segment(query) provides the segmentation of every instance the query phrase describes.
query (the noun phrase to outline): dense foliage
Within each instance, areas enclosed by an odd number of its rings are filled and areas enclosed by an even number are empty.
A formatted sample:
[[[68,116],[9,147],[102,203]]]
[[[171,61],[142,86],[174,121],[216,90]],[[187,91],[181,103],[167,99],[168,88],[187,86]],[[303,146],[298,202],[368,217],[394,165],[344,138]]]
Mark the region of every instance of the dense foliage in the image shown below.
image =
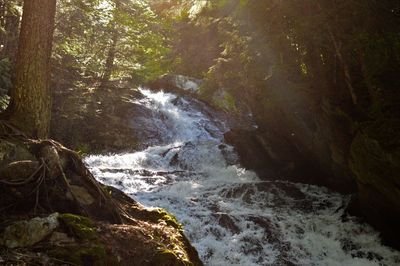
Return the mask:
[[[0,95],[6,93],[11,86],[12,72],[12,67],[15,62],[15,56],[17,48],[17,43],[18,39],[22,0],[2,0],[0,3]]]
[[[165,35],[168,26],[160,22],[156,15],[148,8],[147,4],[141,1],[119,0],[58,0],[53,53],[54,79],[59,85],[73,81],[105,82],[111,79],[120,79],[125,78],[132,79],[137,82],[143,82],[157,77],[167,71],[167,54],[169,49]],[[22,10],[22,1],[18,0],[0,1],[0,83],[3,93],[11,87],[11,75],[17,47],[17,39],[19,32],[19,26]]]
[[[143,3],[139,1],[118,0],[66,0],[58,2],[58,10],[56,30],[54,59],[58,70],[71,74],[79,75],[92,80],[103,80],[127,78],[132,78],[139,82],[157,77],[164,72],[165,56],[168,51],[164,34],[165,30],[153,12]]]
[[[198,15],[190,16],[190,8],[178,1],[167,1],[170,5],[163,6],[167,9],[181,8],[179,15],[175,15],[176,33],[172,41],[174,58],[178,62],[175,71],[194,76],[206,78],[208,82],[205,89],[209,93],[223,87],[241,99],[245,96],[257,99],[268,91],[268,79],[279,75],[285,79],[303,85],[305,90],[309,90],[316,101],[329,97],[344,106],[373,115],[384,110],[380,107],[375,108],[383,102],[389,104],[398,100],[397,88],[400,82],[396,76],[400,68],[400,26],[399,3],[395,1],[363,1],[359,0],[345,1],[262,1],[246,0],[228,1],[209,1]],[[163,14],[170,14],[164,10]]]
[[[208,82],[205,90],[209,92],[222,87],[233,93],[245,90],[252,95],[264,91],[269,77],[282,73],[290,80],[314,85],[316,98],[334,94],[346,103],[366,109],[387,99],[391,101],[395,89],[398,85],[397,73],[399,69],[400,53],[399,4],[395,1],[330,1],[259,1],[249,0],[185,1],[173,0],[141,1],[119,0],[60,0],[58,4],[53,59],[58,81],[82,78],[99,82],[110,79],[132,78],[138,82],[150,80],[166,72],[171,71],[200,78],[206,78]],[[0,55],[0,85],[5,91],[10,87],[11,71],[17,45],[18,27],[21,14],[21,0],[6,1],[0,2],[0,44],[2,48]]]

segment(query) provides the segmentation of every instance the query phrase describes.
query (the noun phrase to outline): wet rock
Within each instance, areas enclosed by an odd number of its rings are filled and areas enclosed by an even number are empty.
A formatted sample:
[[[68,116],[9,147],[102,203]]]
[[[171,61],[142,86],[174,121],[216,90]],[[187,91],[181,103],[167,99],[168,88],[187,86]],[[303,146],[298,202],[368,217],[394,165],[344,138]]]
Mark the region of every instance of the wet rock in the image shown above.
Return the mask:
[[[274,130],[261,129],[251,130],[234,129],[224,134],[225,139],[229,144],[233,145],[236,151],[239,155],[241,164],[246,168],[255,171],[261,179],[265,180],[278,179],[317,185],[323,185],[344,193],[354,192],[355,188],[354,181],[350,176],[343,171],[339,174],[339,170],[332,171],[332,165],[325,165],[321,160],[322,154],[315,151],[304,149],[301,144],[294,143],[282,134],[277,134]],[[327,161],[331,160],[328,155]]]
[[[246,168],[253,170],[262,178],[275,178],[279,175],[286,174],[293,168],[289,165],[296,159],[295,157],[296,151],[289,148],[289,145],[284,143],[284,141],[274,139],[273,147],[271,139],[267,142],[258,135],[257,131],[235,129],[224,134],[225,139],[229,144],[233,145],[239,155],[241,164]]]
[[[236,234],[240,233],[240,228],[236,225],[234,220],[228,214],[222,213],[216,213],[212,215],[218,220],[218,224],[223,227],[230,231],[231,233]]]
[[[167,91],[176,92],[176,91],[180,92],[185,91],[196,92],[199,88],[202,82],[201,80],[186,76],[180,75],[165,74],[160,77],[154,81],[150,82],[148,86],[153,89],[162,89]]]
[[[59,215],[58,213],[54,213],[47,217],[43,218],[37,217],[27,221],[22,221],[16,222],[5,228],[4,232],[2,234],[0,239],[0,243],[8,248],[12,248],[25,247],[31,246],[41,241],[52,233],[59,225],[59,224],[57,219]]]

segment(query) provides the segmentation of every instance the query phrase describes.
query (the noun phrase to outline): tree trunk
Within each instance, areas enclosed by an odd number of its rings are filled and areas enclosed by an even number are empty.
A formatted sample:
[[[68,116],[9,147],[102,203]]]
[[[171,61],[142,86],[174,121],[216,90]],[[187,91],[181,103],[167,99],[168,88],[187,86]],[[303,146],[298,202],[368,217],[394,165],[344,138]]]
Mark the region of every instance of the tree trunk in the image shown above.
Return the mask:
[[[5,21],[6,7],[5,2],[4,0],[0,0],[0,46],[1,48],[4,43],[5,36],[5,32],[3,31],[5,27]]]
[[[117,51],[117,44],[119,37],[118,24],[117,20],[118,12],[121,8],[121,5],[120,0],[113,0],[115,7],[113,11],[113,21],[111,22],[112,29],[111,27],[112,31],[111,41],[106,60],[104,67],[104,74],[103,72],[100,88],[106,88],[109,81],[111,77],[114,66],[114,63]]]
[[[1,52],[0,58],[10,58],[14,65],[15,61],[15,58],[17,50],[20,19],[20,15],[18,11],[14,8],[10,7],[7,11],[7,15],[6,13],[5,18],[4,26],[5,34],[3,44],[3,48]]]
[[[100,87],[106,87],[106,85],[109,81],[111,77],[112,71],[114,66],[114,62],[116,53],[116,49],[118,38],[118,31],[114,28],[111,42],[109,50],[107,56],[105,64],[104,73],[102,77],[102,83]]]
[[[56,0],[25,0],[24,4],[21,31],[19,39],[15,76],[13,87],[11,91],[11,102],[8,109],[9,118],[10,122],[30,136],[41,138],[46,138],[48,134],[49,130],[51,110],[51,95],[49,86],[50,74],[50,60],[54,27],[54,19],[56,7]]]

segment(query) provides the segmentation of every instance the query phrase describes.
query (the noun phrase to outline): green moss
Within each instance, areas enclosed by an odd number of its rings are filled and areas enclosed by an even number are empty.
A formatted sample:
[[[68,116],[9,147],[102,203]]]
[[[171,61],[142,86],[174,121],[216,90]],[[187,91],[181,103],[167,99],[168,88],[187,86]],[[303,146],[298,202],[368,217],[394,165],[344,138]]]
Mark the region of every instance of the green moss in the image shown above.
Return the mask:
[[[105,246],[101,242],[97,234],[96,229],[93,223],[89,218],[72,214],[60,214],[58,218],[61,224],[68,233],[80,241],[71,246],[52,246],[47,249],[47,254],[51,257],[53,257],[65,262],[78,265],[119,265],[118,260],[114,257],[108,254],[107,254]]]
[[[92,151],[90,145],[86,143],[78,143],[75,148],[77,151],[79,155],[84,156],[87,154],[90,154]]]
[[[72,214],[61,214],[59,217],[60,222],[67,228],[67,231],[75,237],[81,240],[93,240],[98,238],[97,235],[96,230],[92,222],[89,218]]]
[[[237,112],[238,110],[234,96],[228,92],[224,91],[222,97],[214,97],[213,102],[214,105],[219,108],[224,110],[229,111]]]
[[[99,244],[91,246],[87,247],[80,246],[64,247],[55,247],[49,250],[47,253],[50,257],[53,257],[65,262],[76,265],[119,265],[116,259],[108,256],[104,246]]]
[[[152,265],[157,265],[161,266],[165,265],[172,266],[193,265],[193,264],[189,262],[187,263],[182,262],[174,252],[170,250],[161,250],[155,254],[152,261]]]
[[[229,110],[235,110],[235,112],[237,108],[236,107],[235,99],[231,94],[227,93],[225,93],[224,96],[224,101]]]
[[[164,221],[169,225],[179,230],[182,230],[183,228],[182,224],[180,224],[175,216],[169,213],[164,209],[160,208],[159,208],[157,209],[156,209],[155,213],[157,213],[157,220],[160,221]]]

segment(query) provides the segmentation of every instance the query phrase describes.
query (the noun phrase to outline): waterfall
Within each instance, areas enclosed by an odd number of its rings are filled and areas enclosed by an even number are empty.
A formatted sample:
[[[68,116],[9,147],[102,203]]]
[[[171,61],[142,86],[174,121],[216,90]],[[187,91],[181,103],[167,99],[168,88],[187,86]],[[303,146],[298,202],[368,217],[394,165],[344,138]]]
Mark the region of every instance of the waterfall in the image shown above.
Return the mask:
[[[206,265],[376,265],[395,265],[400,263],[400,253],[381,244],[379,234],[368,225],[358,222],[356,218],[345,215],[344,210],[350,198],[321,187],[280,181],[262,181],[252,172],[242,168],[233,148],[224,142],[223,134],[229,129],[226,122],[219,118],[213,117],[205,105],[198,101],[163,92],[154,92],[140,87],[143,98],[138,100],[132,99],[132,104],[140,105],[149,110],[149,116],[131,119],[142,119],[138,130],[147,146],[145,150],[121,154],[88,156],[85,161],[98,180],[104,183],[118,188],[147,206],[162,207],[173,213],[184,226],[185,233],[199,252],[201,258]]]

